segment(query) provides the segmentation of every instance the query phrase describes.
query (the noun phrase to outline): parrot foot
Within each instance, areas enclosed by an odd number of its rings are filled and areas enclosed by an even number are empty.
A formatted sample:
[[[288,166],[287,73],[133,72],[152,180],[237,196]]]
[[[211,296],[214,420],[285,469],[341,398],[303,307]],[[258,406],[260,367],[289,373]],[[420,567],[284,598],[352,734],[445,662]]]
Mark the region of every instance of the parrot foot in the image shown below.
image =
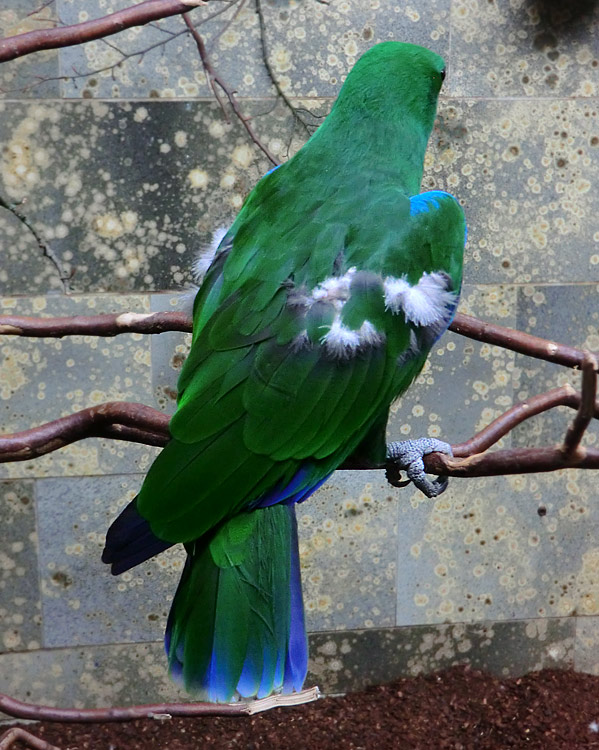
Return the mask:
[[[387,459],[391,464],[391,472],[387,471],[387,479],[393,485],[399,487],[406,486],[410,481],[429,498],[433,498],[443,493],[448,485],[448,477],[440,476],[432,480],[427,477],[424,468],[423,456],[434,452],[438,452],[453,456],[451,446],[447,443],[434,438],[421,438],[419,439],[388,443],[387,448]],[[393,475],[393,468],[404,470],[408,476],[408,481],[399,481],[398,477]]]

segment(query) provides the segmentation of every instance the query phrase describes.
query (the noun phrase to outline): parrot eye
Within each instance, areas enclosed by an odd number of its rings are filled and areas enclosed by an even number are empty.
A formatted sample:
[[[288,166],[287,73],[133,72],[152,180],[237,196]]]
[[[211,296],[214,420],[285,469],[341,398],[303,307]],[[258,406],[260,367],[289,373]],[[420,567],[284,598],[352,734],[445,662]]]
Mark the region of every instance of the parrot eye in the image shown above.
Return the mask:
[[[441,80],[444,81],[446,76],[446,70],[444,67],[440,73]]]

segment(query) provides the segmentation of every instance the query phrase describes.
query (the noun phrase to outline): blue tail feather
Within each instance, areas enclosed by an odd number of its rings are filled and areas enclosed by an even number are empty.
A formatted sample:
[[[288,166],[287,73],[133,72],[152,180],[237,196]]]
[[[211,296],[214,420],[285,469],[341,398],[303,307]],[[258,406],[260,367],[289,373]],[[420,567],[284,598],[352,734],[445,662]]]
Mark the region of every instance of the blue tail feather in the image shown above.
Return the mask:
[[[290,585],[291,607],[289,641],[286,658],[283,682],[283,692],[301,691],[307,673],[308,653],[308,645],[305,625],[298,544],[297,523],[295,513],[293,513],[291,532],[292,533],[290,571]]]

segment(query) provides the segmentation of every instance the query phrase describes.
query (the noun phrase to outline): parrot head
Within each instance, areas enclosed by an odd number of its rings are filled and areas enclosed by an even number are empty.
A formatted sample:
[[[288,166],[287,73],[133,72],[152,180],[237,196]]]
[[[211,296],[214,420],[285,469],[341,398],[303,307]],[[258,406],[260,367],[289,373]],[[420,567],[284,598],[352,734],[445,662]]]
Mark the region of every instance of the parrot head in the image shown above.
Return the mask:
[[[348,74],[330,114],[304,147],[284,166],[296,171],[298,179],[317,168],[319,180],[326,180],[331,175],[343,175],[351,171],[357,174],[394,174],[395,184],[409,194],[417,193],[421,184],[424,156],[435,118],[438,97],[445,74],[445,64],[443,58],[430,50],[414,44],[391,41],[376,44],[362,55]]]
[[[348,75],[337,100],[337,107],[342,110],[348,104],[354,111],[357,107],[371,115],[412,118],[430,131],[435,117],[437,98],[445,76],[445,64],[442,57],[428,49],[414,44],[390,41],[377,44],[362,55]]]

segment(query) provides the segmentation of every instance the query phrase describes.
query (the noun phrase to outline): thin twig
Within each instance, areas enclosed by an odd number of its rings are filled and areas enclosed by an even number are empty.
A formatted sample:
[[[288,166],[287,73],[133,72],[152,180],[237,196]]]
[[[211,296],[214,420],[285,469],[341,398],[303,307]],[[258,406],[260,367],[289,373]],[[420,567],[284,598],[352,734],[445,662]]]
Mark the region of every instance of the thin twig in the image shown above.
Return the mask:
[[[260,32],[261,48],[263,63],[271,81],[278,94],[291,112],[294,118],[303,128],[308,135],[312,134],[304,120],[300,117],[296,108],[283,90],[276,76],[269,59],[266,38],[267,30],[261,3],[261,0],[255,0],[256,12],[259,20]]]
[[[216,43],[219,39],[231,26],[235,22],[244,6],[245,6],[246,0],[235,0],[227,9],[235,5],[238,5],[231,17],[225,21],[223,25],[216,34],[212,37],[211,42],[211,51]]]
[[[56,746],[49,743],[44,740],[37,737],[24,729],[20,727],[12,727],[0,736],[0,750],[8,750],[13,747],[15,743],[19,742],[24,744],[34,750],[62,750]]]
[[[587,352],[582,365],[582,394],[577,413],[564,438],[563,450],[566,457],[571,457],[577,450],[584,433],[591,421],[595,417],[597,386],[597,375],[598,363],[596,358]]]
[[[33,10],[26,14],[26,18],[31,17],[39,13],[46,8],[52,4],[55,0],[46,0],[42,5]],[[46,18],[44,19],[35,19],[37,20],[46,21],[51,19]]]
[[[275,167],[280,163],[276,158],[259,138],[253,129],[249,122],[250,118],[243,115],[239,107],[235,94],[214,69],[209,59],[203,39],[191,21],[187,14],[183,14],[184,20],[196,43],[197,48],[208,79],[217,100],[224,112],[223,104],[216,94],[214,83],[218,84],[227,97],[234,112],[245,128],[252,141],[258,146]]]
[[[65,271],[59,258],[47,242],[41,236],[26,216],[19,210],[15,204],[8,202],[0,196],[0,206],[4,208],[14,215],[31,233],[34,237],[42,253],[55,267],[61,281],[65,294],[69,294],[70,290],[70,281],[72,274]]]
[[[227,111],[216,87],[216,73],[211,65],[203,39],[191,21],[187,14],[183,14],[183,20],[191,33],[196,43],[209,86],[227,122],[229,122]]]
[[[82,23],[32,31],[6,38],[0,40],[0,62],[5,62],[37,51],[60,48],[83,43],[115,34],[128,28],[143,25],[156,20],[184,13],[195,7],[206,4],[206,0],[146,0],[138,4],[97,19],[93,19]]]

